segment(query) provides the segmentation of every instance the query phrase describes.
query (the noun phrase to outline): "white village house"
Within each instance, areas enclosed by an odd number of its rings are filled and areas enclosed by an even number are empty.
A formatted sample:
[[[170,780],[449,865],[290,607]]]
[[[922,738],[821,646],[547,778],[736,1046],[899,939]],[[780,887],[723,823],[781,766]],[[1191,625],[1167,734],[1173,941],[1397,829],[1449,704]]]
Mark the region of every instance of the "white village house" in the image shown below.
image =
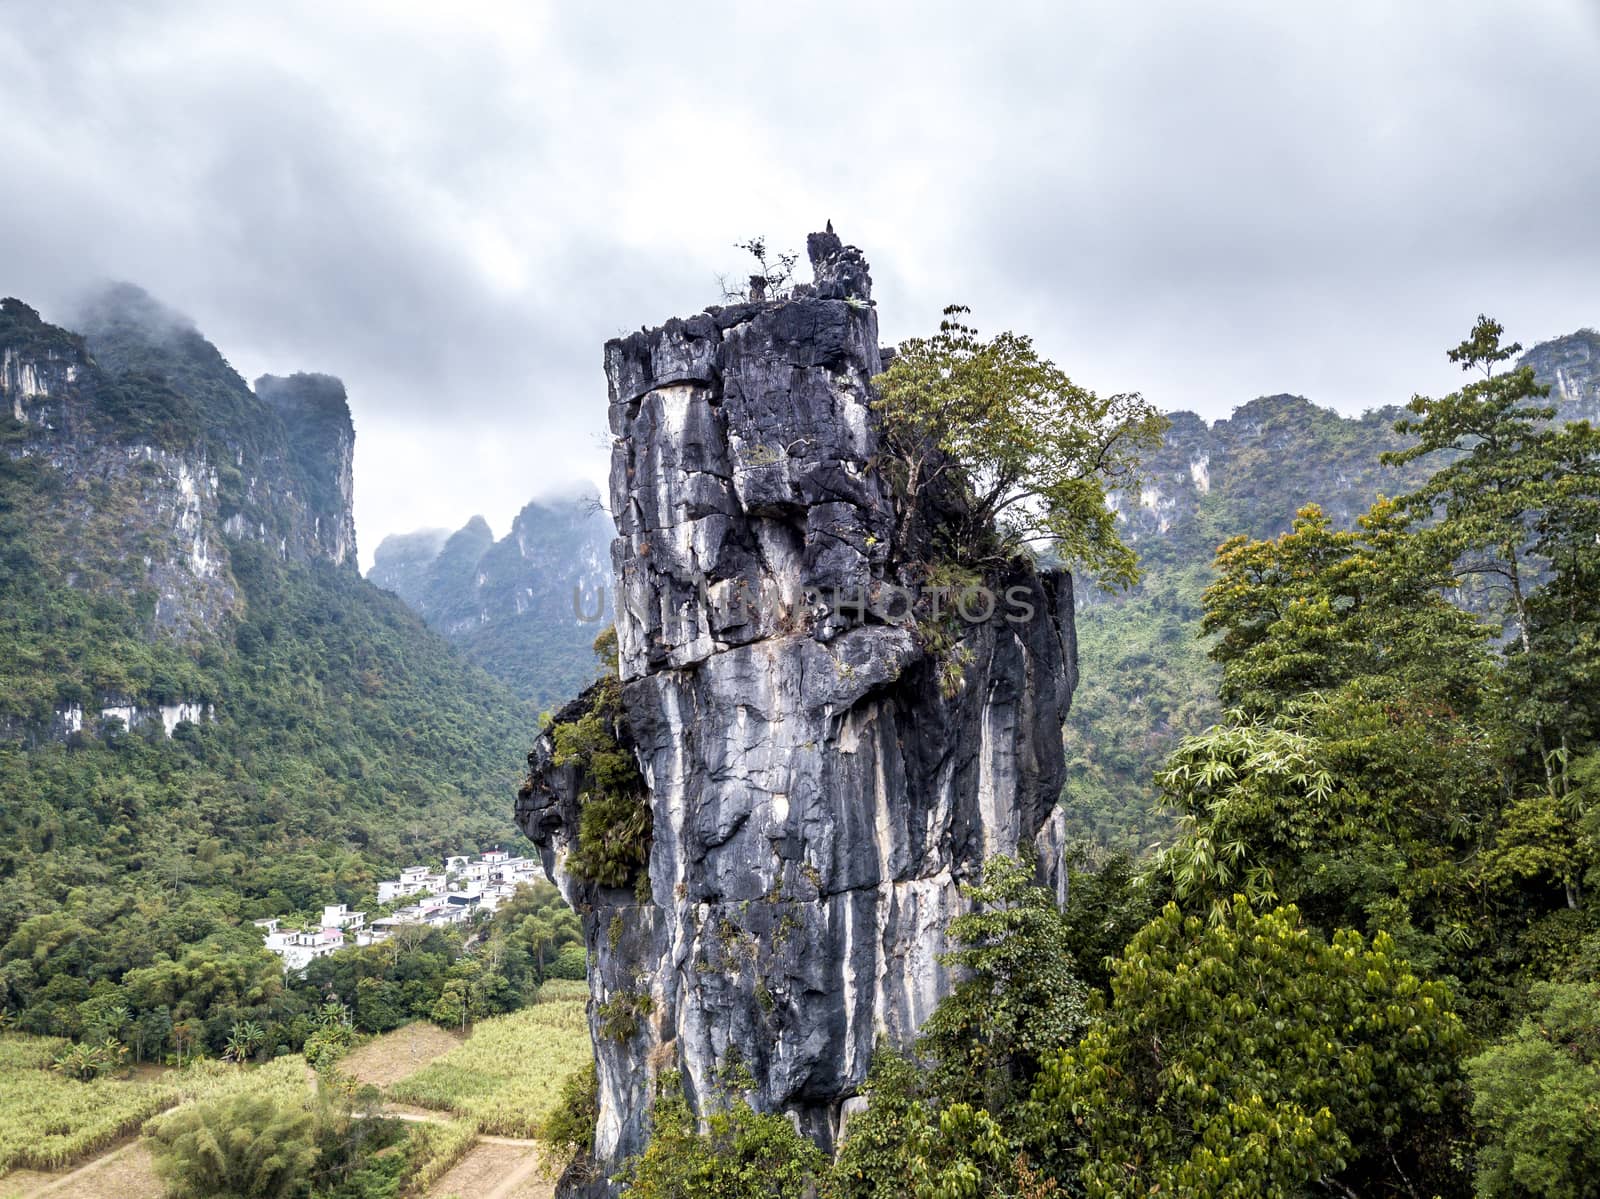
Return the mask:
[[[370,945],[386,939],[400,926],[446,927],[466,924],[475,911],[493,912],[521,886],[539,881],[542,872],[537,860],[513,856],[497,848],[473,858],[465,854],[446,857],[444,872],[434,873],[422,865],[403,868],[398,878],[378,882],[377,901],[384,904],[416,896],[418,900],[368,924],[364,912],[350,911],[346,905],[325,906],[319,927],[302,930],[282,930],[278,918],[253,921],[264,932],[266,948],[282,957],[286,973],[301,971],[313,960],[352,945]]]

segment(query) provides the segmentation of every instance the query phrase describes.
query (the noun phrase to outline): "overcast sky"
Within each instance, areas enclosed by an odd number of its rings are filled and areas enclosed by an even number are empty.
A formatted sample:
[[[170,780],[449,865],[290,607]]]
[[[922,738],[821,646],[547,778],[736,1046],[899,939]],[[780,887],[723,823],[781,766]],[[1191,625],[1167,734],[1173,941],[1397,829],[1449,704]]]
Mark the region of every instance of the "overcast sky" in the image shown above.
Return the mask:
[[[244,374],[323,370],[346,380],[358,430],[356,514],[365,563],[384,534],[485,515],[499,535],[528,498],[604,471],[604,339],[717,301],[716,275],[743,269],[732,243],[756,233],[795,249],[827,218],[871,259],[886,341],[930,329],[945,302],[970,303],[980,328],[1025,330],[1080,383],[1218,417],[1256,395],[1290,390],[1350,412],[1455,385],[1442,353],[1487,309],[1525,343],[1600,323],[1600,0],[1284,3],[1105,2],[582,5],[396,3],[0,2],[0,294],[18,294],[56,317],[94,279],[130,279],[191,316]]]

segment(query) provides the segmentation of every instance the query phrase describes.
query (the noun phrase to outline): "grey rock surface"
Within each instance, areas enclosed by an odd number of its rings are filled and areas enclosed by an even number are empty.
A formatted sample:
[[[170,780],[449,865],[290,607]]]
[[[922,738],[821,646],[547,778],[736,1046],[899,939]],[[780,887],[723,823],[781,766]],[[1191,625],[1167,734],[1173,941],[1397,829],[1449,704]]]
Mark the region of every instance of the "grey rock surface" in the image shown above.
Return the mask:
[[[51,325],[14,297],[0,300],[0,422],[7,432],[0,452],[16,462],[30,461],[55,488],[49,510],[51,547],[73,564],[66,582],[86,592],[149,595],[149,635],[181,642],[207,637],[242,613],[243,594],[233,566],[240,547],[250,542],[282,561],[327,563],[354,572],[356,547],[352,505],[353,426],[342,383],[327,375],[263,376],[252,390],[190,323],[131,286],[110,287],[83,315],[82,334]],[[212,720],[212,706],[187,697],[107,693],[61,703],[48,720],[0,720],[0,741],[62,740],[118,722],[126,729],[160,725],[169,736],[180,723]]]
[[[556,767],[549,733],[535,746],[517,817],[585,924],[600,1097],[596,1181],[563,1180],[562,1195],[612,1195],[604,1176],[644,1147],[653,1083],[662,1069],[680,1070],[690,1102],[703,1103],[734,1061],[751,1071],[755,1107],[787,1113],[817,1143],[830,1147],[856,1098],[877,1040],[906,1044],[949,988],[944,937],[985,857],[1036,843],[1055,854],[1051,823],[1063,772],[1061,729],[1076,681],[1071,578],[1018,564],[985,582],[1005,600],[982,622],[956,622],[957,647],[936,653],[930,617],[896,619],[887,597],[914,576],[892,544],[896,500],[874,466],[881,447],[869,381],[882,368],[866,259],[828,233],[811,238],[815,281],[787,300],[712,310],[607,344],[621,705],[614,727],[645,779],[653,821],[647,879],[634,888],[601,888],[567,871],[588,781],[575,763]],[[606,1004],[642,1011],[637,1029],[620,1040],[603,1034],[600,1012]],[[958,686],[945,668],[953,651],[967,657]],[[558,723],[587,711],[583,698],[555,717]]]

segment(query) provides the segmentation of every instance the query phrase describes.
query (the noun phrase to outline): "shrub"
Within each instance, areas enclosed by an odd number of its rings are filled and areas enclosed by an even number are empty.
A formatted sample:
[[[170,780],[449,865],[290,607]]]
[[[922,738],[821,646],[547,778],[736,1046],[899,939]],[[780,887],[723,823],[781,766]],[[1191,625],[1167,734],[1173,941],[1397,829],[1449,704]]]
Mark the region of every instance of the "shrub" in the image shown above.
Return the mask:
[[[617,993],[603,1003],[599,1004],[596,1010],[600,1035],[619,1042],[625,1042],[637,1034],[643,1020],[653,1009],[653,1001],[650,994],[624,991]]]
[[[570,1160],[589,1157],[593,1151],[594,1134],[599,1114],[597,1069],[592,1060],[587,1066],[569,1075],[563,1084],[555,1106],[546,1118],[540,1130],[541,1135],[558,1154]]]
[[[1524,1021],[1516,1032],[1466,1064],[1474,1091],[1473,1114],[1485,1143],[1478,1154],[1476,1190],[1482,1196],[1538,1196],[1547,1199],[1577,1199],[1594,1193],[1595,1180],[1600,1178],[1600,984],[1543,984],[1534,993],[1541,1010]]]
[[[631,752],[618,743],[612,729],[620,697],[617,681],[608,677],[593,687],[590,710],[574,720],[554,724],[549,731],[554,747],[552,761],[557,767],[577,765],[582,771],[586,787],[580,798],[578,838],[566,865],[575,877],[607,886],[626,887],[648,860],[652,821],[647,793]]]
[[[273,1096],[247,1093],[193,1104],[151,1122],[147,1127],[158,1171],[167,1180],[171,1199],[285,1199],[302,1191],[318,1158],[313,1117],[302,1105]]]
[[[676,1073],[662,1075],[662,1083],[652,1115],[650,1143],[643,1154],[625,1166],[623,1199],[682,1199],[689,1196],[723,1199],[793,1199],[809,1193],[821,1198],[833,1195],[826,1155],[799,1134],[783,1115],[756,1112],[743,1100],[721,1096],[706,1117],[704,1133],[684,1097]]]
[[[114,1038],[107,1038],[97,1043],[83,1043],[72,1045],[55,1057],[52,1063],[52,1069],[65,1076],[79,1081],[88,1081],[112,1072],[119,1068],[127,1058],[128,1050]]]

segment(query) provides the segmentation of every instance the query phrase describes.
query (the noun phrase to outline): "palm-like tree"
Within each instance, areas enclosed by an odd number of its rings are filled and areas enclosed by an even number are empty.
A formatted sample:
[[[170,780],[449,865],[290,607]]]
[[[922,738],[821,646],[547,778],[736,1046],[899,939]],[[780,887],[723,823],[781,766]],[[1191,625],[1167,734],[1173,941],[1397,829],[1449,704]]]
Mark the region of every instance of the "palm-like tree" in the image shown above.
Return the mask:
[[[230,1031],[225,1050],[225,1056],[236,1062],[241,1064],[255,1056],[266,1040],[265,1030],[254,1021],[246,1020],[235,1022]]]
[[[349,1007],[336,999],[330,999],[322,1005],[315,1018],[316,1025],[323,1029],[349,1025],[351,1021]]]
[[[52,1061],[52,1069],[56,1072],[80,1081],[87,1081],[97,1077],[107,1068],[104,1046],[81,1043],[72,1045]]]

